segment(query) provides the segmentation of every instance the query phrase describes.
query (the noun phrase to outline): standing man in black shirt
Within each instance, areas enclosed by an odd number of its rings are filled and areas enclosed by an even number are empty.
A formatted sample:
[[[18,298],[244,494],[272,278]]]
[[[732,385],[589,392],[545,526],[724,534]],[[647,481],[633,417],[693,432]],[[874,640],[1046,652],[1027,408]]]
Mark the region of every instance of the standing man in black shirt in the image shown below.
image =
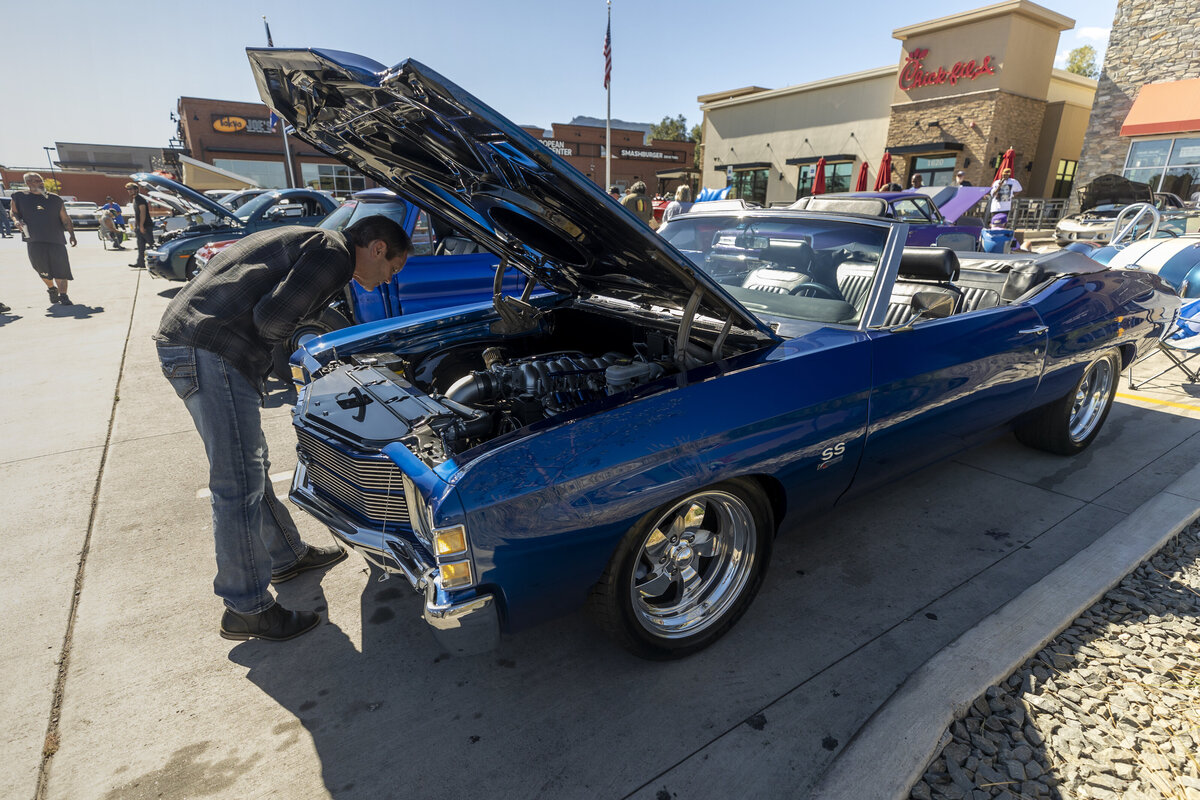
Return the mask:
[[[63,233],[69,234],[70,246],[75,247],[77,242],[72,223],[58,194],[46,193],[43,177],[39,174],[30,172],[22,176],[29,191],[13,193],[11,201],[12,218],[24,229],[30,263],[46,285],[50,302],[65,305],[73,305],[67,294],[68,282],[73,279]]]
[[[346,557],[340,547],[317,548],[304,544],[286,508],[276,499],[269,476],[270,464],[260,418],[264,374],[271,368],[273,347],[293,333],[300,322],[319,313],[352,278],[369,291],[390,280],[403,267],[412,244],[404,229],[391,219],[378,215],[364,218],[341,232],[289,226],[249,235],[218,254],[170,303],[155,337],[162,370],[191,415],[208,454],[217,568],[214,590],[225,602],[219,635],[232,640],[255,638],[277,641],[294,638],[319,624],[316,612],[284,610],[269,593],[269,585],[289,580],[302,572],[327,567]]]
[[[145,268],[145,250],[154,246],[153,231],[148,199],[140,193],[140,188],[137,183],[129,182],[125,187],[129,191],[133,206],[132,215],[138,250],[136,263],[128,265],[135,268]]]

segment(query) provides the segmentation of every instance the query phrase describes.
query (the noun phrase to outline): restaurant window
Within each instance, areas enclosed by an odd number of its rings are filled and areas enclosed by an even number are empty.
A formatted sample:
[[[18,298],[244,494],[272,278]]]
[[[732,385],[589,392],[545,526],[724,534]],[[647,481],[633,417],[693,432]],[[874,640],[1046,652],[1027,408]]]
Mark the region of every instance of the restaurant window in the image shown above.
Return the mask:
[[[921,175],[925,186],[948,186],[952,184],[957,162],[957,155],[935,157],[921,156],[913,158],[912,175]]]
[[[285,169],[283,161],[267,161],[215,158],[212,162],[214,166],[234,173],[252,181],[259,187],[269,189],[282,188],[286,186]]]
[[[327,191],[340,196],[345,196],[366,188],[366,182],[363,176],[344,165],[338,164],[321,164],[301,163],[302,180],[305,186],[313,189]]]
[[[825,193],[850,191],[851,187],[854,162],[844,161],[846,162],[827,162],[825,173]],[[799,171],[799,180],[797,190],[797,199],[811,194],[813,182],[816,170],[816,162],[801,165]]]
[[[733,173],[733,177],[730,183],[731,190],[729,195],[730,199],[741,199],[761,205],[766,205],[766,199],[768,176],[768,168],[758,169],[737,170]]]
[[[1058,163],[1052,195],[1053,199],[1068,199],[1073,185],[1077,165],[1078,161],[1061,159]]]

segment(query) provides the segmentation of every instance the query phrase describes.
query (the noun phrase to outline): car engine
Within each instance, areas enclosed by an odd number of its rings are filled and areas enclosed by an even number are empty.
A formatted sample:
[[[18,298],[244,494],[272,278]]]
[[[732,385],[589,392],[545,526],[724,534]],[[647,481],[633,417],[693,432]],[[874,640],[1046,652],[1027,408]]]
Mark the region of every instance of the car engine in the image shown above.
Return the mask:
[[[511,431],[662,376],[669,362],[659,363],[642,354],[632,358],[621,353],[611,352],[596,356],[574,351],[549,353],[508,360],[498,348],[490,348],[482,353],[486,369],[473,371],[453,383],[441,400],[448,405],[472,411],[471,419],[461,419],[450,436],[455,440],[488,438]]]

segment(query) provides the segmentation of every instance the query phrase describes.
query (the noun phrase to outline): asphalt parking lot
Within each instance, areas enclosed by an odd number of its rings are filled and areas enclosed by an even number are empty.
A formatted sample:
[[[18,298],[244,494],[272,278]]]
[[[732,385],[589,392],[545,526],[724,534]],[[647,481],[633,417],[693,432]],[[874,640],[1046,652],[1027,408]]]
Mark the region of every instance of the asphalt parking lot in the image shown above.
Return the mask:
[[[204,454],[187,414],[159,373],[150,336],[177,286],[125,267],[131,254],[103,251],[90,230],[72,253],[74,307],[50,306],[18,240],[0,240],[0,297],[14,312],[0,318],[0,480],[11,569],[0,590],[5,609],[0,664],[9,686],[1,701],[0,796],[16,798],[357,798],[455,796],[587,798],[803,797],[858,728],[909,674],[964,632],[1100,536],[1197,463],[1200,452],[1200,401],[1194,387],[1163,379],[1132,393],[1125,382],[1099,441],[1079,458],[1064,459],[1023,448],[1011,436],[972,450],[821,519],[792,521],[778,545],[765,588],[740,624],[714,647],[680,663],[638,661],[604,640],[582,613],[513,636],[491,654],[453,659],[440,652],[420,619],[418,599],[399,578],[380,582],[355,555],[322,578],[308,574],[279,588],[285,605],[323,609],[329,622],[293,643],[232,643],[218,638]],[[295,462],[287,391],[273,392],[264,419],[281,494]],[[307,539],[328,544],[329,535],[297,509],[295,517]]]

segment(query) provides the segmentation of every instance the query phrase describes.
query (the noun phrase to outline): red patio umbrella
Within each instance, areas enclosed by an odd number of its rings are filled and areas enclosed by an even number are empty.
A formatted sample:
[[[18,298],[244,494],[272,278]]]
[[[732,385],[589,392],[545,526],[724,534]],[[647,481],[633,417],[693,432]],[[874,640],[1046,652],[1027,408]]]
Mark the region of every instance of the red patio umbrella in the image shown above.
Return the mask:
[[[1005,168],[1012,170],[1014,158],[1015,156],[1013,148],[1009,147],[1003,155],[994,177],[994,181],[999,181]]]
[[[892,169],[890,152],[885,151],[881,163],[874,187],[874,191],[883,191],[892,181]]]
[[[857,192],[862,192],[867,190],[868,182],[868,163],[864,160],[860,167],[854,190]]]
[[[825,168],[826,164],[824,157],[820,157],[816,163],[813,179],[812,190],[812,195],[817,195],[825,193],[826,189]]]

